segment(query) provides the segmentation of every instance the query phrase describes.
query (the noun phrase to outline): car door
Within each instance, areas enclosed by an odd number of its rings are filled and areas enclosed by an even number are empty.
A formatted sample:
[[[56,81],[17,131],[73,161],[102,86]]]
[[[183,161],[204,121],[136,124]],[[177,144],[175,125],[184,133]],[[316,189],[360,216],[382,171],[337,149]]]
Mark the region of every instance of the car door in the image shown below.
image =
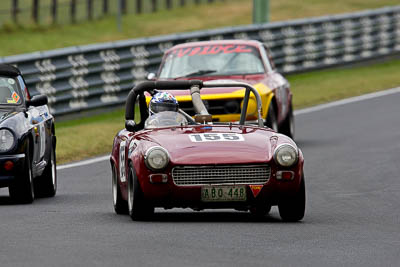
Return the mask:
[[[40,168],[41,162],[43,162],[43,158],[45,153],[46,141],[46,135],[45,124],[44,126],[45,121],[43,117],[44,113],[40,107],[29,107],[27,111],[29,123],[31,126],[33,133],[33,156],[32,163],[34,169]]]

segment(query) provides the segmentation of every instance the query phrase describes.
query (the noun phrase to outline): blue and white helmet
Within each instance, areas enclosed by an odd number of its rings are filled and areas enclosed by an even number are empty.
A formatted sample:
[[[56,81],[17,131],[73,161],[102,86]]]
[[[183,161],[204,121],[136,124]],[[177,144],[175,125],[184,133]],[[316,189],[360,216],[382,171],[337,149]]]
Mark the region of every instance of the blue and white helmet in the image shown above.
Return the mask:
[[[150,101],[149,106],[149,114],[151,115],[155,115],[153,114],[161,112],[166,111],[178,111],[178,102],[175,97],[171,94],[167,92],[159,92],[154,95]]]

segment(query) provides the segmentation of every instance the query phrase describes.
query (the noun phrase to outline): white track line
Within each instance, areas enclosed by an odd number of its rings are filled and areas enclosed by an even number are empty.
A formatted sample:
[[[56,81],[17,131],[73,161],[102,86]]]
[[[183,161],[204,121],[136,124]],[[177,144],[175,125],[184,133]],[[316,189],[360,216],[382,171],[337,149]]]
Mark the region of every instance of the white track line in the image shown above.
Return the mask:
[[[57,170],[59,170],[71,168],[78,167],[95,163],[108,160],[110,159],[110,155],[105,155],[107,156],[103,156],[90,159],[73,163],[62,165],[57,167]]]
[[[314,112],[329,108],[347,104],[366,100],[379,97],[393,94],[400,93],[400,87],[396,87],[398,88],[394,88],[386,90],[363,95],[349,98],[325,104],[318,105],[313,107],[301,109],[294,112],[295,115],[300,115]],[[57,170],[59,170],[77,167],[88,165],[99,162],[109,160],[110,156],[106,155],[107,156],[103,156],[95,158],[77,162],[69,164],[62,165],[57,167]]]
[[[398,93],[400,93],[400,87],[396,87],[398,88],[387,89],[389,90],[380,91],[363,95],[358,96],[345,99],[332,102],[315,106],[298,110],[295,111],[294,114],[297,115],[305,114],[318,111],[329,108],[347,104],[366,100],[379,97],[393,94]]]

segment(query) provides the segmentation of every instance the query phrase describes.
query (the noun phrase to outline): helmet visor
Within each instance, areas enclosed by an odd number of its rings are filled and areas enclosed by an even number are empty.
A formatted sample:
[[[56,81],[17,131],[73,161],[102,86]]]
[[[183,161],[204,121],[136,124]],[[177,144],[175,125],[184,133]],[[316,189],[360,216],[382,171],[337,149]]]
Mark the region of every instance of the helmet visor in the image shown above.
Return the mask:
[[[157,113],[165,111],[178,111],[178,106],[176,104],[172,103],[151,103],[150,106],[150,110],[155,113]]]

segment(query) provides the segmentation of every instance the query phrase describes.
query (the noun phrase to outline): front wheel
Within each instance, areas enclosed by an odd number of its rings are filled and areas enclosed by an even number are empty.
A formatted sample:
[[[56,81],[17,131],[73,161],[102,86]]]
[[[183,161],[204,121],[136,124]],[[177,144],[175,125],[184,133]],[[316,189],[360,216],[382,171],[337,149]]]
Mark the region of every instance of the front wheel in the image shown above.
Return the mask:
[[[154,211],[154,207],[151,206],[146,203],[143,196],[143,192],[141,191],[136,172],[131,163],[129,168],[128,187],[128,209],[131,219],[135,221],[140,220],[144,220],[149,218],[153,215]]]
[[[56,195],[57,187],[57,180],[56,159],[55,146],[53,145],[54,141],[53,140],[51,147],[50,158],[45,169],[40,177],[37,177],[34,182],[35,186],[35,192],[36,196],[41,197],[53,197]]]
[[[120,187],[118,183],[117,171],[114,164],[112,164],[112,187],[113,199],[113,203],[114,209],[117,214],[128,214],[128,207],[127,203],[122,197],[121,191]]]
[[[9,193],[11,198],[16,202],[22,204],[28,204],[33,202],[35,197],[32,170],[31,162],[29,152],[29,143],[28,141],[25,151],[25,163],[22,171],[20,175],[16,176],[14,183],[9,186]]]
[[[282,200],[278,203],[279,213],[283,221],[294,222],[303,219],[305,212],[305,205],[306,201],[305,186],[304,176],[302,176],[302,177],[298,191],[292,196],[284,199]]]

